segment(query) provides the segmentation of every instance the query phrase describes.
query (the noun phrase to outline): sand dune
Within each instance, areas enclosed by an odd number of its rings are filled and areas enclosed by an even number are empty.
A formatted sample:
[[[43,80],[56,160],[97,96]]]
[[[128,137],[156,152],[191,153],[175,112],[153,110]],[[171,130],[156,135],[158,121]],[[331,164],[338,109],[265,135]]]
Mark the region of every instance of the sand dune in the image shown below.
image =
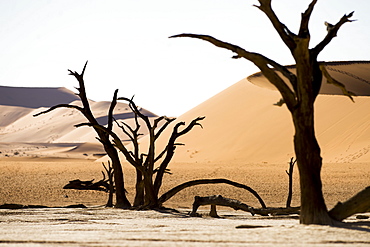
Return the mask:
[[[208,162],[215,163],[234,162],[249,163],[262,162],[277,163],[286,162],[294,156],[293,143],[293,136],[294,132],[290,114],[285,107],[277,107],[272,104],[278,101],[280,96],[277,92],[259,88],[250,84],[245,79],[229,88],[178,118],[178,121],[184,121],[188,123],[197,116],[207,116],[202,122],[203,128],[195,128],[189,133],[178,140],[186,145],[177,149],[174,161],[179,162]],[[357,97],[354,104],[345,96],[334,96],[320,95],[317,100],[316,107],[316,134],[322,149],[322,154],[325,162],[370,162],[370,142],[370,114],[367,114],[370,104],[370,97]],[[161,139],[158,143],[163,145],[166,141]],[[169,136],[166,132],[163,137]]]
[[[39,87],[41,88],[33,87],[16,87],[0,86],[0,105],[17,106],[32,108],[49,107],[58,104],[65,103],[69,103],[75,100],[79,99],[73,92],[67,89],[62,87],[58,88],[51,88]]]
[[[189,133],[178,140],[185,145],[177,148],[174,162],[204,162],[221,163],[228,162],[259,163],[263,162],[274,163],[286,162],[294,156],[293,145],[293,128],[290,114],[285,106],[279,107],[272,105],[280,100],[280,94],[274,88],[259,72],[247,78],[242,80],[180,116],[176,121],[184,121],[188,123],[193,119],[199,116],[207,117],[202,122],[203,129],[196,127]],[[370,162],[370,127],[370,115],[368,111],[370,104],[369,62],[332,62],[327,65],[328,71],[338,80],[345,84],[347,89],[361,96],[355,98],[354,104],[347,97],[343,96],[340,89],[323,81],[322,89],[316,103],[316,134],[322,149],[322,155],[325,162]],[[73,143],[97,143],[95,131],[88,127],[75,128],[74,125],[86,121],[79,112],[69,109],[59,109],[36,118],[32,115],[47,108],[33,109],[29,107],[11,106],[0,106],[2,117],[0,124],[0,142],[11,143],[71,143],[70,148],[74,147]],[[126,103],[118,103],[115,112],[115,117],[124,121],[130,125],[134,124],[133,115]],[[109,102],[97,102],[91,101],[91,106],[96,117],[102,124],[106,124],[106,116],[109,106]],[[164,147],[171,131],[171,125],[157,142],[159,153]],[[49,91],[60,95],[70,95],[62,90],[57,88]],[[141,149],[145,152],[147,142],[145,136],[141,141]],[[123,141],[128,139],[116,125],[115,131],[120,134]],[[154,119],[156,115],[142,108],[143,113]],[[30,103],[26,100],[20,105],[24,106]],[[295,66],[288,66],[293,72]],[[71,104],[81,104],[78,100]],[[35,91],[31,92],[41,92],[39,88]],[[6,90],[12,90],[8,86]],[[24,93],[25,88],[20,91]]]
[[[57,109],[49,113],[34,118],[33,115],[47,109],[46,107],[37,107],[38,103],[44,100],[46,94],[44,106],[50,106],[56,103],[69,103],[73,105],[81,106],[81,103],[73,93],[63,88],[30,88],[0,87],[0,94],[8,94],[12,96],[8,99],[2,99],[0,102],[5,105],[0,105],[1,118],[0,123],[0,143],[34,143],[32,150],[35,150],[36,154],[45,155],[49,152],[36,152],[41,147],[40,143],[63,143],[60,148],[61,153],[66,153],[66,143],[71,143],[69,147],[71,151],[75,146],[73,143],[91,143],[100,144],[96,139],[96,134],[92,128],[86,127],[75,128],[74,125],[87,121],[78,110],[63,108]],[[99,123],[105,125],[107,124],[107,113],[111,102],[98,102],[90,101],[90,105],[93,112]],[[114,116],[118,121],[125,120],[130,124],[134,124],[133,115],[127,104],[119,102],[115,109]],[[129,138],[115,125],[115,131],[124,141]],[[146,109],[141,109],[141,112],[152,119],[157,116]],[[53,144],[53,157],[59,151]],[[9,106],[5,104],[23,105],[21,106]],[[93,150],[86,152],[92,154]],[[54,102],[49,99],[54,97]],[[34,103],[33,99],[37,99]],[[23,150],[20,146],[19,150]],[[23,96],[28,94],[28,97]]]
[[[9,211],[4,210],[3,229],[4,244],[64,244],[102,245],[117,244],[141,246],[150,244],[159,245],[178,244],[195,246],[207,244],[222,245],[236,245],[259,244],[271,246],[288,244],[349,244],[360,246],[368,244],[368,220],[360,221],[353,216],[347,220],[365,224],[349,229],[299,225],[298,220],[281,217],[258,218],[242,212],[220,211],[221,219],[201,218],[190,218],[185,214],[162,214],[152,211],[144,212],[116,211],[95,206],[105,204],[108,195],[103,192],[95,191],[65,190],[61,188],[71,180],[78,179],[84,180],[101,179],[103,167],[100,162],[107,161],[106,156],[94,162],[104,151],[95,138],[95,133],[88,127],[76,128],[72,125],[86,121],[79,112],[68,109],[60,109],[36,118],[31,116],[44,109],[19,106],[4,106],[0,107],[0,182],[2,186],[0,193],[0,203],[39,204],[51,206],[61,206],[82,203],[91,207],[86,209],[25,209]],[[281,99],[279,93],[262,87],[269,87],[261,76],[255,76],[257,87],[244,79],[182,115],[176,121],[188,122],[199,116],[206,116],[201,129],[198,125],[189,133],[177,140],[186,144],[177,148],[174,162],[169,166],[173,175],[165,175],[160,194],[185,181],[202,178],[227,178],[247,185],[255,189],[269,206],[285,206],[287,191],[287,177],[285,173],[289,159],[293,156],[293,128],[290,114],[285,106],[279,107],[272,105]],[[321,146],[325,164],[322,171],[323,191],[327,206],[331,208],[339,201],[344,201],[368,185],[370,154],[370,91],[363,81],[356,79],[358,84],[351,84],[351,90],[362,96],[355,98],[355,104],[346,97],[338,95],[339,91],[330,91],[330,95],[319,95],[315,106],[317,136]],[[181,212],[190,211],[194,196],[206,196],[218,194],[242,201],[252,206],[258,206],[257,200],[243,190],[223,185],[202,185],[185,189],[165,203],[166,207],[180,208]],[[127,164],[123,164],[128,200],[133,201],[135,185],[135,169]],[[92,110],[103,125],[110,102],[91,102]],[[134,121],[126,104],[118,103],[115,114],[132,126]],[[292,206],[299,205],[299,183],[298,172],[294,172]],[[132,238],[132,231],[124,230],[118,239],[112,234],[121,226],[129,225],[136,232],[143,233],[138,237]],[[172,129],[171,125],[158,141],[157,153],[165,146]],[[147,142],[145,137],[139,142],[144,151]],[[235,229],[235,225],[244,225],[250,229]],[[143,109],[153,120],[155,115]],[[361,78],[367,78],[368,74],[362,71]],[[252,230],[254,224],[261,228]],[[66,238],[66,228],[71,234]],[[86,232],[86,226],[92,229]],[[46,233],[40,235],[40,230]]]
[[[281,96],[276,90],[267,90],[275,88],[259,73],[247,78],[257,86],[244,79],[223,91],[179,117],[177,121],[184,121],[188,123],[193,119],[199,116],[207,116],[202,122],[203,129],[197,127],[178,140],[186,145],[178,148],[174,159],[175,162],[246,163],[275,163],[288,162],[290,158],[294,156],[293,141],[294,131],[290,114],[285,106],[280,107],[272,105],[280,100]],[[324,162],[370,162],[370,113],[370,84],[365,82],[369,77],[370,64],[366,62],[358,64],[334,64],[328,69],[336,79],[345,84],[347,88],[359,95],[366,95],[355,98],[355,104],[347,97],[343,96],[340,89],[323,81],[323,90],[315,103],[316,135],[321,146]],[[167,141],[171,127],[162,135],[162,139],[158,141],[159,151],[163,148]],[[141,143],[144,151],[147,145],[144,137]]]
[[[0,128],[3,127],[4,127],[14,122],[20,118],[26,115],[32,111],[34,109],[25,107],[10,106],[0,105]]]

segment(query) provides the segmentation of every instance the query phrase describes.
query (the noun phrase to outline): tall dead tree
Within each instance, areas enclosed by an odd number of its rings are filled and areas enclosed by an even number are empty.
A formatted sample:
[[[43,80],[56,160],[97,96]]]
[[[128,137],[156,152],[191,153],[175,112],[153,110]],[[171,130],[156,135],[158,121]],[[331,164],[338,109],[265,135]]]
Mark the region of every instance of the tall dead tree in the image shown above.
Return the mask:
[[[322,191],[321,173],[322,161],[320,154],[320,149],[315,135],[314,124],[314,103],[320,89],[323,75],[329,77],[327,81],[332,81],[330,75],[322,72],[324,66],[317,61],[318,55],[330,42],[336,36],[338,31],[343,24],[350,22],[353,12],[344,16],[334,25],[332,25],[327,34],[322,41],[312,48],[309,48],[310,40],[309,21],[317,0],[312,0],[305,12],[301,16],[301,23],[297,34],[293,33],[288,27],[281,22],[274,12],[271,5],[271,0],[259,0],[259,5],[254,5],[266,15],[284,43],[289,49],[296,63],[296,75],[287,70],[284,66],[260,54],[247,51],[240,47],[232,44],[221,41],[208,35],[190,34],[180,34],[171,37],[188,37],[195,38],[207,41],[216,46],[230,50],[236,54],[233,58],[244,58],[254,63],[261,71],[268,80],[278,89],[282,96],[284,102],[291,113],[295,130],[294,141],[294,145],[300,177],[301,197],[301,207],[300,222],[304,224],[326,224],[331,225],[336,223],[329,214],[324,199]],[[279,72],[288,79],[291,85],[284,82],[283,78],[279,76],[277,72]]]
[[[82,107],[76,105],[68,104],[60,104],[52,107],[47,110],[41,112],[34,115],[34,117],[47,113],[59,108],[71,108],[80,111],[92,126],[96,126],[94,128],[98,136],[98,139],[103,145],[106,152],[111,159],[112,163],[114,178],[116,189],[116,202],[115,207],[122,208],[130,208],[131,205],[126,196],[124,184],[124,178],[122,169],[118,153],[113,144],[111,143],[109,134],[98,127],[100,125],[92,113],[86,93],[83,76],[87,65],[87,62],[86,62],[81,74],[69,70],[70,74],[74,76],[79,83],[78,91],[78,95],[82,103]],[[113,126],[113,111],[117,103],[117,96],[118,90],[116,90],[113,97],[108,113],[108,122],[107,129],[112,130]],[[82,125],[76,125],[77,128]]]

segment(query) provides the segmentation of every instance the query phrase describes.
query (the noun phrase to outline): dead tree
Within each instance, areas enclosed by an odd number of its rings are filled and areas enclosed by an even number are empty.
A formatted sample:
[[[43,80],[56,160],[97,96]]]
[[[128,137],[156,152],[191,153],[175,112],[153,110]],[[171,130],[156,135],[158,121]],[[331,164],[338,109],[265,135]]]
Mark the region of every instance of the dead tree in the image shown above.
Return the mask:
[[[332,225],[337,222],[329,215],[324,199],[322,191],[321,173],[322,161],[320,153],[320,148],[315,135],[314,124],[314,102],[320,90],[323,75],[327,77],[329,73],[323,73],[324,63],[320,64],[317,60],[319,54],[331,41],[337,35],[338,31],[343,24],[350,22],[353,12],[342,17],[328,32],[321,42],[310,48],[310,37],[309,24],[310,18],[317,0],[312,0],[305,12],[301,16],[301,23],[297,34],[293,32],[284,24],[278,18],[272,8],[271,3],[272,0],[259,0],[259,5],[254,5],[266,15],[279,35],[281,39],[290,51],[296,63],[296,74],[291,73],[287,68],[276,62],[260,54],[251,52],[233,44],[227,43],[207,35],[191,34],[180,34],[171,37],[188,37],[195,38],[207,41],[218,47],[230,50],[236,54],[233,58],[244,58],[254,63],[261,71],[266,78],[278,89],[282,96],[284,102],[291,113],[295,130],[294,141],[294,145],[300,177],[301,199],[301,207],[300,222],[304,224],[319,224]],[[287,84],[277,72],[280,72],[291,84]]]
[[[108,168],[102,161],[102,164],[104,168],[108,178],[107,182],[108,184],[108,200],[106,206],[107,207],[113,207],[113,198],[115,190],[114,179],[114,172],[113,168],[110,163],[110,161],[108,161]],[[104,176],[104,172],[102,172],[103,174]]]
[[[115,207],[122,208],[130,208],[131,205],[126,196],[125,191],[124,182],[124,178],[122,169],[118,153],[114,146],[109,139],[109,134],[96,126],[100,126],[98,122],[91,111],[88,99],[86,95],[84,80],[83,76],[87,65],[87,62],[86,62],[81,74],[69,70],[70,74],[74,76],[79,83],[78,91],[78,95],[81,100],[83,106],[81,107],[76,105],[68,104],[60,104],[52,107],[45,111],[35,114],[34,117],[47,113],[59,108],[69,108],[74,109],[80,111],[92,126],[95,126],[94,129],[98,136],[98,140],[102,143],[106,152],[110,158],[112,162],[112,166],[114,171],[114,179],[116,187],[116,203]],[[117,96],[118,90],[116,90],[113,97],[108,113],[108,124],[107,129],[112,130],[113,124],[113,111],[116,105],[117,101]],[[85,124],[75,125],[78,127]]]
[[[297,161],[292,159],[295,159],[292,157],[289,163],[289,171],[286,171],[287,174],[289,179],[288,186],[288,195],[287,199],[286,206],[288,209],[291,205],[292,196],[293,190],[293,169],[296,162]]]
[[[131,98],[117,98],[128,102],[131,109],[135,115],[136,128],[133,128],[123,122],[121,124],[117,123],[119,126],[130,139],[132,144],[133,150],[129,150],[122,142],[116,133],[109,129],[103,126],[92,126],[102,130],[109,134],[112,138],[113,144],[120,150],[127,160],[136,170],[136,192],[135,196],[134,207],[150,209],[162,206],[158,199],[159,195],[159,191],[162,185],[164,174],[169,172],[168,166],[175,153],[176,146],[184,144],[176,142],[177,138],[187,133],[195,126],[201,126],[199,122],[205,117],[199,117],[193,120],[185,127],[180,130],[180,127],[185,126],[185,122],[179,122],[175,124],[166,146],[161,152],[156,153],[156,141],[174,119],[163,116],[158,118],[151,122],[149,118],[141,113],[138,107]],[[141,126],[138,119],[144,120],[143,121],[148,132],[149,146],[145,153],[140,151],[140,147],[138,141]],[[160,126],[161,121],[164,121],[164,124]]]

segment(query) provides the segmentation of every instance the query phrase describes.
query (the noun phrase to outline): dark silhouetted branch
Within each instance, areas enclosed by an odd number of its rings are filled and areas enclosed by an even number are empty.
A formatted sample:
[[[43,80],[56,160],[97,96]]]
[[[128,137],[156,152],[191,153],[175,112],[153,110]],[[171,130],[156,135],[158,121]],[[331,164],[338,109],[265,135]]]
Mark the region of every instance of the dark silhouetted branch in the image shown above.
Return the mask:
[[[195,195],[192,211],[190,215],[193,216],[198,216],[197,209],[201,206],[208,205],[212,206],[210,215],[213,217],[218,217],[216,210],[215,205],[222,206],[230,207],[236,210],[242,210],[250,213],[253,215],[257,214],[261,215],[266,216],[270,214],[298,214],[300,207],[278,208],[254,208],[248,205],[237,200],[223,197],[220,195],[212,195],[214,196],[200,197]]]
[[[246,190],[253,194],[258,200],[262,207],[262,208],[266,208],[266,205],[263,200],[255,190],[254,190],[250,187],[230,180],[224,179],[202,179],[198,180],[194,180],[186,182],[175,187],[163,194],[159,199],[159,203],[161,204],[168,200],[173,196],[182,190],[189,187],[202,184],[217,184],[221,183],[228,184],[234,186],[238,188],[241,188]]]
[[[354,214],[359,213],[370,212],[370,186],[363,190],[358,193],[354,196],[345,202],[341,203],[342,202],[338,202],[334,208],[329,211],[330,216],[334,219],[340,221],[341,221]]]

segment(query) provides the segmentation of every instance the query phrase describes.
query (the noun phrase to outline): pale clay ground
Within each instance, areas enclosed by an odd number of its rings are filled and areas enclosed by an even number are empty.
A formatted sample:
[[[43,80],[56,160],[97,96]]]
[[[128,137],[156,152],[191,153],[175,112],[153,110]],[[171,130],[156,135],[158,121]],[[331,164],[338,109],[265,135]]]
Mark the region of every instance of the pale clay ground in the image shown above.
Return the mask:
[[[0,162],[0,182],[3,186],[0,190],[0,203],[40,204],[51,206],[59,206],[82,203],[90,207],[86,209],[40,209],[0,210],[0,246],[182,246],[311,246],[370,246],[370,219],[359,220],[353,217],[346,220],[357,224],[347,228],[300,225],[296,216],[290,217],[266,217],[252,216],[248,213],[219,207],[220,220],[206,216],[210,207],[201,207],[202,218],[188,217],[195,195],[204,196],[218,194],[240,200],[252,206],[259,207],[257,200],[240,189],[235,189],[227,185],[203,185],[184,190],[167,202],[165,206],[178,209],[179,213],[147,211],[135,211],[115,209],[107,209],[101,206],[106,202],[107,195],[102,192],[63,190],[63,185],[76,178],[84,180],[101,178],[102,164],[86,160],[56,159],[23,159],[2,158]],[[173,164],[170,168],[174,175],[166,175],[164,182],[164,191],[182,182],[199,178],[225,178],[248,185],[257,191],[268,206],[285,206],[287,191],[287,176],[285,172],[289,164],[200,164]],[[324,193],[328,207],[333,207],[337,201],[344,201],[363,188],[369,185],[370,169],[367,163],[356,164],[325,164],[322,172]],[[133,197],[133,168],[124,167],[129,199]],[[295,168],[293,206],[299,205],[299,189],[297,173]],[[235,228],[241,225],[249,228]]]

